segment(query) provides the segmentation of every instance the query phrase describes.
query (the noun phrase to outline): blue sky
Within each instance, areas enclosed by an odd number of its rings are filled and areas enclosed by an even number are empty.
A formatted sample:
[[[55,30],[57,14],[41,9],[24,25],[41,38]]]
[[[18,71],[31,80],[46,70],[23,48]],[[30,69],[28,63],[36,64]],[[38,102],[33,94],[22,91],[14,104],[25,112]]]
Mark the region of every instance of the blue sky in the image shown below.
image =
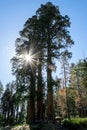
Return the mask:
[[[41,4],[44,4],[49,1],[47,0],[0,0],[0,80],[4,86],[9,82],[13,80],[14,78],[11,73],[11,66],[10,59],[14,56],[15,52],[15,41],[19,36],[19,31],[23,29],[23,26],[26,20],[30,17],[35,14],[35,11],[39,8]],[[70,34],[75,43],[75,44],[71,49],[73,56],[71,60],[71,62],[77,63],[79,59],[83,59],[83,58],[87,57],[87,0],[50,0],[54,5],[59,6],[60,11],[62,15],[67,15],[70,17],[71,25],[70,29]]]

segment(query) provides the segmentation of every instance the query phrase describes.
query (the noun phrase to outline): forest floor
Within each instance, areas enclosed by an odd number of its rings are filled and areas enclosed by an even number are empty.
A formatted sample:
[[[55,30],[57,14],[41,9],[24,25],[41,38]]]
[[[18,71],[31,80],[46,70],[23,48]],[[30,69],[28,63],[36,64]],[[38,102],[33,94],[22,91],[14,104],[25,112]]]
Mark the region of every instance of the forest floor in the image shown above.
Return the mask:
[[[31,126],[25,124],[25,125],[9,126],[8,126],[0,128],[0,130],[63,130],[61,126],[60,125],[50,124],[41,124],[37,125],[39,124],[35,125],[31,125]],[[65,129],[64,128],[64,130],[65,130]]]
[[[29,125],[17,125],[15,126],[11,126],[1,127],[0,130],[30,130],[30,129]]]
[[[46,124],[32,125],[31,126],[24,124],[26,125],[22,125],[12,126],[13,127],[8,126],[0,128],[0,130],[70,130],[68,129],[62,128],[62,126],[58,124]],[[81,130],[87,130],[87,128],[83,128],[85,129],[78,129]]]

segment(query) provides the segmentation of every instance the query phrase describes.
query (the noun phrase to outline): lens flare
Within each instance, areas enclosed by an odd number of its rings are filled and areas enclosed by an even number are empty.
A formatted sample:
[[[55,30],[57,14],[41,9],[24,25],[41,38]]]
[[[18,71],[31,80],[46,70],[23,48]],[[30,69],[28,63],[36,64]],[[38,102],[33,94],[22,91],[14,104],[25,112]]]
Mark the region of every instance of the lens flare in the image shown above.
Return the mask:
[[[31,62],[32,60],[32,56],[29,52],[29,54],[26,54],[25,57],[26,62]]]
[[[18,59],[22,67],[24,67],[26,70],[26,68],[30,68],[32,71],[33,73],[35,69],[36,71],[37,66],[41,64],[42,64],[42,55],[43,53],[39,47],[39,44],[33,43],[31,44],[30,44],[29,48],[26,49],[26,48],[23,50],[22,51],[20,54],[19,56],[18,54]]]

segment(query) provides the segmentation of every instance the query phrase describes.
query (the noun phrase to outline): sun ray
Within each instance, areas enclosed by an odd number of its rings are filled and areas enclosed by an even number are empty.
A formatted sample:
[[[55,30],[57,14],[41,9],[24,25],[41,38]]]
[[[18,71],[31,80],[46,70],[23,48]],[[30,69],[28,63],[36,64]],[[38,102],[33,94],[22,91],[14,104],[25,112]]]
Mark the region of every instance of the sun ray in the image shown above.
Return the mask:
[[[18,56],[20,60],[20,62],[24,65],[22,66],[29,67],[30,67],[33,73],[34,71],[37,67],[38,65],[42,64],[42,60],[44,60],[42,58],[43,52],[42,52],[40,47],[38,43],[33,43],[31,44],[30,44],[28,48],[25,48],[22,52],[20,56]]]

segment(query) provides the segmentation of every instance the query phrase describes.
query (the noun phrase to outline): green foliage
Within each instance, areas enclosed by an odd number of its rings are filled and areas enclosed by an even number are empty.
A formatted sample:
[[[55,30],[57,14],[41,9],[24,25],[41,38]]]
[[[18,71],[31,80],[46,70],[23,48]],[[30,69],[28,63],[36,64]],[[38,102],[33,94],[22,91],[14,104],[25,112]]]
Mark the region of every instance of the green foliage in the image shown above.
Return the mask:
[[[76,129],[74,130],[81,128],[87,127],[87,118],[72,118],[68,119],[65,119],[63,122],[63,127],[67,128],[71,130],[72,130]]]
[[[68,94],[70,98],[74,99],[73,101],[74,101],[72,104],[75,102],[75,106],[74,108],[76,109],[73,109],[77,112],[74,112],[80,116],[78,117],[86,117],[87,115],[86,111],[87,105],[87,57],[86,59],[80,60],[79,61],[77,64],[71,64],[70,71],[70,77],[69,84],[69,88],[72,88],[72,92],[73,92],[71,96],[71,93]],[[73,98],[72,97],[73,95]]]
[[[22,104],[21,111],[19,115],[19,123],[25,123],[26,121],[26,115],[25,110],[25,106],[26,105]]]
[[[1,97],[3,90],[3,86],[0,80],[0,97]]]
[[[4,125],[3,124],[3,117],[1,113],[0,115],[0,126]]]

